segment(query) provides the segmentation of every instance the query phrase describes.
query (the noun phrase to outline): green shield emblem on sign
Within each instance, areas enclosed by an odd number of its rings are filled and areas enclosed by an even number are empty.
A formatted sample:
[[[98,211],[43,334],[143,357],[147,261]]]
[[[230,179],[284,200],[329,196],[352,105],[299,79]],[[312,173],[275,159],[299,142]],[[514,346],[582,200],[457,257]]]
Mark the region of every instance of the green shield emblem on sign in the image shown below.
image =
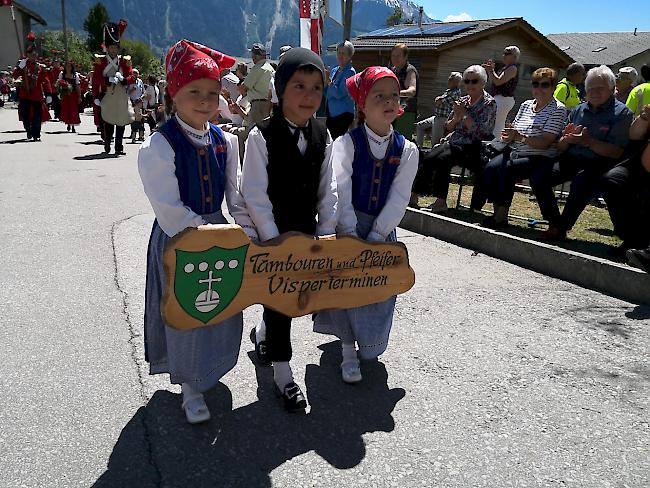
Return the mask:
[[[216,246],[204,251],[194,252],[176,250],[176,263],[174,292],[177,300],[183,310],[192,317],[205,324],[214,318],[230,304],[240,290],[242,284],[245,258],[249,245],[245,245],[238,248],[232,249],[221,248]]]

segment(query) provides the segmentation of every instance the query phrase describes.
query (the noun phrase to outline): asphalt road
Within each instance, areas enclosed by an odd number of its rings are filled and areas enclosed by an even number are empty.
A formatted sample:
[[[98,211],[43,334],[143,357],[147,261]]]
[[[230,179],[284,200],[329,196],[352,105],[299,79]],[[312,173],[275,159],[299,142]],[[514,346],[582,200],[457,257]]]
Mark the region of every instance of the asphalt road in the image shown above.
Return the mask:
[[[418,278],[414,288],[399,298],[390,348],[380,361],[363,364],[364,383],[351,387],[340,382],[338,344],[331,337],[313,334],[308,318],[296,319],[293,336],[295,354],[292,363],[311,405],[307,415],[286,415],[272,394],[270,369],[256,368],[250,358],[251,345],[244,336],[238,364],[207,397],[214,418],[203,426],[188,426],[181,411],[179,390],[163,376],[149,376],[143,353],[142,334],[145,250],[153,217],[136,172],[137,145],[126,144],[127,157],[105,159],[90,117],[85,115],[78,134],[67,134],[63,124],[46,123],[42,143],[24,143],[15,109],[0,109],[0,248],[3,257],[0,278],[0,428],[0,487],[104,486],[109,487],[481,487],[646,487],[650,485],[650,363],[650,308],[631,304],[410,232],[400,231]],[[261,316],[260,306],[245,311],[245,335]]]

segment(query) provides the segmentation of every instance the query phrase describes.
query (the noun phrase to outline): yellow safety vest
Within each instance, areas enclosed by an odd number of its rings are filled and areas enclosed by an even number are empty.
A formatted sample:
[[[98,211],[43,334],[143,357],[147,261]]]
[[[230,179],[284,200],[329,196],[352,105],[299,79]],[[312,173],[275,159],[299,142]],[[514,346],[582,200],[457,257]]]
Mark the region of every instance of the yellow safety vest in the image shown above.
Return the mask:
[[[579,96],[579,93],[576,86],[571,82],[564,77],[558,84],[556,88],[554,93],[554,97],[563,104],[569,110],[582,103]]]
[[[646,105],[650,104],[650,82],[646,82],[633,88],[628,97],[626,104],[633,112],[636,116],[640,115],[642,108]]]

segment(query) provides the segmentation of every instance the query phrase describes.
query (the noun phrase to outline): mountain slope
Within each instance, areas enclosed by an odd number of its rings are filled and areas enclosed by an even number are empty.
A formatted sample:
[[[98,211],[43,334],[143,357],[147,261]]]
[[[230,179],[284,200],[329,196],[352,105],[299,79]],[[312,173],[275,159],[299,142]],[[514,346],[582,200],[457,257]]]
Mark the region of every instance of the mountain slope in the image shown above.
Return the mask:
[[[186,38],[203,43],[237,56],[248,56],[247,48],[254,42],[263,42],[270,50],[271,57],[277,58],[279,47],[286,44],[297,45],[299,41],[298,0],[187,0],[180,2],[169,0],[102,0],[112,19],[125,18],[130,22],[124,37],[143,41],[149,44],[156,53],[163,53],[175,40]],[[365,32],[382,27],[395,6],[401,6],[407,19],[418,17],[419,6],[409,0],[355,0],[353,12],[353,33]],[[49,29],[61,29],[60,1],[51,0],[20,0],[21,4],[33,10],[46,19]],[[83,22],[90,8],[97,0],[77,0],[67,3],[66,17],[68,25],[71,29],[82,32]],[[324,40],[326,45],[339,41],[342,35],[340,27],[329,19],[326,23]],[[425,15],[423,21],[432,21]]]

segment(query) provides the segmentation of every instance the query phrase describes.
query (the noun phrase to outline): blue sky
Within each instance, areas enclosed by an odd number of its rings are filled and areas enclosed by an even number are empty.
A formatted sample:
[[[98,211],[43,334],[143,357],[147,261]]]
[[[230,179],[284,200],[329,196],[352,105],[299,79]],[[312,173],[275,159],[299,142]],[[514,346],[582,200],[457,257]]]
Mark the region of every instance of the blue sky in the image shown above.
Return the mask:
[[[432,18],[445,20],[447,16],[460,16],[475,19],[513,17],[522,17],[544,34],[563,32],[588,32],[633,31],[636,26],[641,31],[650,31],[650,2],[646,0],[589,0],[523,0],[519,1],[505,0],[490,1],[478,0],[420,0],[416,2],[423,5],[427,14]]]

